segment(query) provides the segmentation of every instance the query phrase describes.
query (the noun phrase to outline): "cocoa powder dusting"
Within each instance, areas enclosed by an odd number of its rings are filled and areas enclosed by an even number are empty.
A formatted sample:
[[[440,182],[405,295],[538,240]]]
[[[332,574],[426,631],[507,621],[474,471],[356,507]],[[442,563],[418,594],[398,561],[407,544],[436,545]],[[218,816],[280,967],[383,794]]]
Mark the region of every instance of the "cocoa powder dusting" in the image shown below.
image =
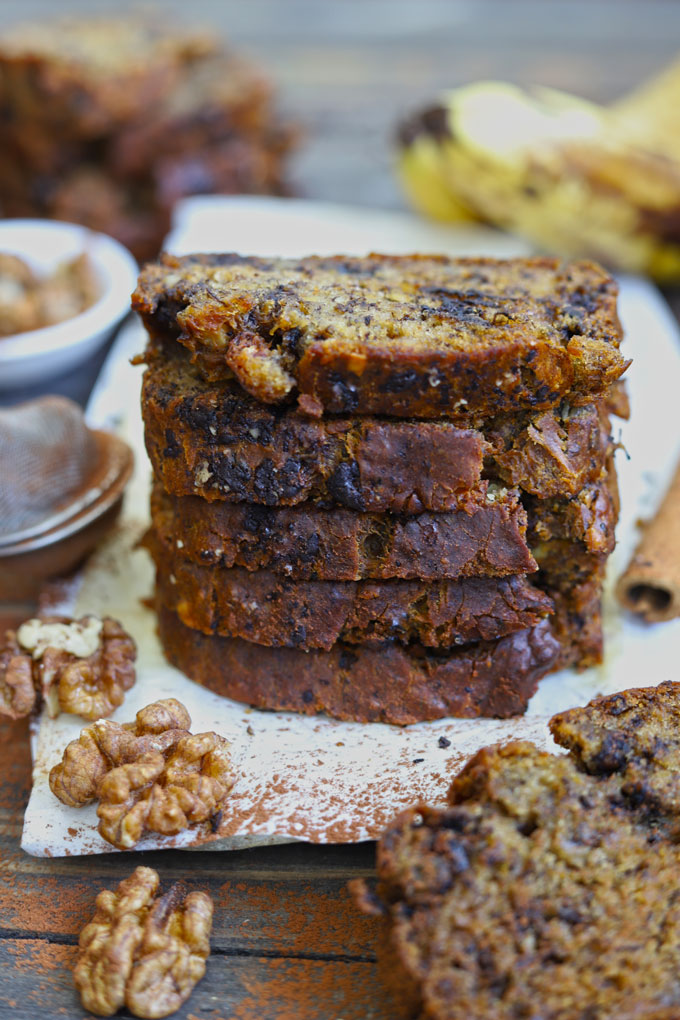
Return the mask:
[[[5,876],[1,873],[4,862],[0,865],[0,907],[4,924],[22,931],[77,935],[92,913],[93,890],[92,882],[80,877],[68,877],[62,874],[52,875],[48,872],[54,867],[47,862],[36,862],[19,850],[17,855],[23,859],[24,867],[29,861],[30,873],[18,874],[14,869]]]
[[[243,934],[252,937],[249,922],[257,917],[257,937],[286,953],[308,953],[311,947],[318,954],[362,956],[369,960],[374,958],[376,929],[374,921],[358,912],[342,880],[342,888],[322,891],[312,883],[274,881],[239,883],[224,882],[215,896],[216,916],[233,917],[236,900],[245,915]]]
[[[298,1020],[326,1020],[330,1017],[345,1020],[393,1020],[393,1016],[386,1012],[381,1003],[383,995],[374,964],[369,963],[305,960],[262,960],[258,975],[244,974],[240,980],[247,994],[228,1015],[228,1020]]]

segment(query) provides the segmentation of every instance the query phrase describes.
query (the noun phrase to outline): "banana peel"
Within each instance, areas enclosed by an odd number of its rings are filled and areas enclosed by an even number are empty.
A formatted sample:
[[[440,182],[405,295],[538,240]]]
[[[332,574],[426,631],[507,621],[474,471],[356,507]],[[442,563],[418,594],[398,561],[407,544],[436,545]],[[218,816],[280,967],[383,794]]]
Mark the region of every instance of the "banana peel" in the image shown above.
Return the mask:
[[[540,249],[573,257],[593,257],[617,270],[647,273],[661,282],[680,282],[680,63],[609,108],[548,88],[523,89],[503,82],[480,82],[447,92],[433,106],[404,122],[399,133],[397,169],[405,192],[413,206],[428,217],[444,222],[481,220],[524,237]]]

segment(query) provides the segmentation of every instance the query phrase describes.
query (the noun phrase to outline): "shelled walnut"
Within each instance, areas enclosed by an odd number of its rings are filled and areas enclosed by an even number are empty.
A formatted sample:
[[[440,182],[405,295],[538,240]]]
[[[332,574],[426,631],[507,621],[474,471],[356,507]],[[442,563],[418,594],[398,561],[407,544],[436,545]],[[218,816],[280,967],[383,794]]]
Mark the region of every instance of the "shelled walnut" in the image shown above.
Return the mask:
[[[74,971],[74,978],[85,1008],[98,1016],[111,1016],[124,1006],[135,1016],[151,1020],[171,1015],[188,999],[194,987],[204,975],[210,950],[209,938],[212,924],[213,902],[205,892],[188,892],[182,883],[176,884],[159,897],[159,876],[154,869],[139,866],[130,877],[121,882],[115,893],[108,890],[100,892],[96,900],[96,914],[80,935],[78,959]]]
[[[135,684],[136,644],[118,622],[109,617],[85,616],[78,620],[61,617],[28,620],[15,631],[7,631],[0,652],[0,713],[16,718],[30,714],[40,697],[45,698],[51,714],[56,715],[60,711],[76,714],[92,720],[107,716],[123,703],[125,692]]]
[[[33,678],[32,662],[29,656],[23,653],[16,640],[14,631],[6,631],[4,643],[0,649],[0,713],[15,719],[27,716],[34,708],[36,701],[36,691]]]
[[[209,821],[221,813],[233,783],[228,741],[214,732],[192,735],[189,731],[191,720],[186,708],[174,699],[164,699],[151,704],[138,712],[135,723],[121,724],[101,719],[83,730],[79,738],[66,747],[62,761],[50,771],[50,786],[56,797],[69,806],[82,806],[98,799],[99,833],[109,842],[121,849],[133,848],[145,832],[174,835],[193,825]]]

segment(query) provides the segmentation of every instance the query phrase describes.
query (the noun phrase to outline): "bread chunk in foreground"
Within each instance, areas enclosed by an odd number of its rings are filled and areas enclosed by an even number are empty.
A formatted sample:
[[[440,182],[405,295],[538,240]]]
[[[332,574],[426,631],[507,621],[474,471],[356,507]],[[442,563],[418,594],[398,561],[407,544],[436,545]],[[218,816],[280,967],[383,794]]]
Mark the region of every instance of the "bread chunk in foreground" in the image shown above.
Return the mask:
[[[143,270],[132,302],[153,337],[175,337],[190,350],[205,379],[235,377],[243,388],[264,403],[282,403],[297,396],[302,409],[311,414],[360,413],[431,417],[447,416],[472,421],[476,416],[552,407],[568,394],[578,401],[606,391],[627,367],[619,351],[621,330],[616,311],[617,284],[601,268],[590,262],[566,263],[553,258],[508,259],[457,259],[425,255],[273,259],[214,254],[179,257],[166,255]]]
[[[680,1016],[680,826],[680,684],[664,683],[655,688],[626,691],[554,717],[550,726],[556,741],[571,749],[568,755],[546,754],[525,741],[482,749],[453,781],[445,809],[418,806],[399,815],[378,843],[378,896],[386,923],[385,975],[395,992],[395,1015],[432,1020],[508,1020],[518,1018],[537,1020],[669,1020]]]

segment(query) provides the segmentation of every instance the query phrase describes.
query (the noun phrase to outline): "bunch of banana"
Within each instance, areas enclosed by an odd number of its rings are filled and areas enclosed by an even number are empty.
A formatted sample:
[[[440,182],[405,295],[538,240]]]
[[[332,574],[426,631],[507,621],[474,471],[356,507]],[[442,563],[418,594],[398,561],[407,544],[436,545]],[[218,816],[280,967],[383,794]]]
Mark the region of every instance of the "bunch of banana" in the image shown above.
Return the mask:
[[[418,210],[435,219],[445,221],[482,220],[525,237],[541,249],[570,256],[590,256],[620,270],[648,273],[662,282],[680,281],[680,64],[673,66],[657,79],[608,108],[547,88],[522,89],[505,83],[480,82],[445,93],[436,105],[418,114],[400,126],[398,168],[407,195]]]

